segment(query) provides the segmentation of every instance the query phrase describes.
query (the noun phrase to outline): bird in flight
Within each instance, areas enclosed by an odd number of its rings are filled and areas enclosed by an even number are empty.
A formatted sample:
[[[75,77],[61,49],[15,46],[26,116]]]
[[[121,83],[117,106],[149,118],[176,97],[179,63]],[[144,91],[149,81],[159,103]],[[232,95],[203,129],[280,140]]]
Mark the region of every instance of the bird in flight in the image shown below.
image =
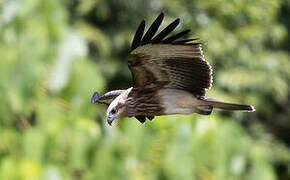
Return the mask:
[[[250,112],[256,111],[254,107],[250,105],[229,103],[205,97],[207,90],[211,88],[212,84],[212,68],[205,59],[202,49],[202,44],[195,39],[183,39],[184,36],[188,34],[191,30],[185,30],[168,37],[178,25],[180,20],[176,19],[156,35],[155,35],[164,18],[164,14],[160,13],[144,35],[145,23],[144,19],[140,24],[136,31],[131,47],[128,59],[128,65],[133,78],[133,86],[125,90],[115,90],[107,92],[101,96],[96,92],[92,96],[91,103],[102,103],[108,105],[106,116],[109,126],[116,118],[125,117],[134,117],[142,123],[147,119],[152,120],[155,116],[175,114],[188,114],[197,113],[203,115],[210,115],[214,108],[233,111],[238,110]],[[114,99],[110,104],[103,100]]]

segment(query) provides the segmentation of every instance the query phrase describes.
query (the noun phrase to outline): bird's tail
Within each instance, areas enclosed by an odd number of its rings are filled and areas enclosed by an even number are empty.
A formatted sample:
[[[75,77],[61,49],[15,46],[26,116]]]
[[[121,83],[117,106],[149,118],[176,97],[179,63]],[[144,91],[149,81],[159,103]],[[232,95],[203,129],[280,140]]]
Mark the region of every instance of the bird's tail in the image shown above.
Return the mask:
[[[215,107],[213,108],[217,108],[227,110],[231,110],[244,111],[253,112],[255,111],[255,107],[251,105],[239,104],[229,103],[216,100],[208,98],[206,98],[201,100],[205,105],[209,105]]]

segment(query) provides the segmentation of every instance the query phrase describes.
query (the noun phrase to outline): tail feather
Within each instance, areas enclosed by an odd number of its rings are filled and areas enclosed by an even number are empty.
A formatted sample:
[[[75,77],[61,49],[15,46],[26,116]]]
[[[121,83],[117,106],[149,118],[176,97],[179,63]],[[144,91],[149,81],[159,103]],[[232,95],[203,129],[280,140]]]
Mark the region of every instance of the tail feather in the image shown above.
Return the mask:
[[[212,99],[206,98],[201,100],[206,104],[204,105],[210,105],[214,107],[215,108],[217,108],[227,110],[231,110],[244,111],[253,112],[255,111],[255,107],[251,105],[241,104],[228,103]]]

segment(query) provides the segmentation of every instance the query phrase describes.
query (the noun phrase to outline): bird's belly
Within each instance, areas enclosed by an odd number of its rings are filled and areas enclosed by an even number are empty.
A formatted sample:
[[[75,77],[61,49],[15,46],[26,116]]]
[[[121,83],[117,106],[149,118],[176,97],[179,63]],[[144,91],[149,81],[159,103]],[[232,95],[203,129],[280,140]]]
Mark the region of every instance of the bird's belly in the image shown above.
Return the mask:
[[[182,90],[172,89],[161,89],[163,90],[159,90],[158,94],[161,100],[161,103],[164,109],[164,114],[190,114],[196,112],[196,111],[195,107],[199,105],[198,101],[200,101],[194,97],[191,93]]]

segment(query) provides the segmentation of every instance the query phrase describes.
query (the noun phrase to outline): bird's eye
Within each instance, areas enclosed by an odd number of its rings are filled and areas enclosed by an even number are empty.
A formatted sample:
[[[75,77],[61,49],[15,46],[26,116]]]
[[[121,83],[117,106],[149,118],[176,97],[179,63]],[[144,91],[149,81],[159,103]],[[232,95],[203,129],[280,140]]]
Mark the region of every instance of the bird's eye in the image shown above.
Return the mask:
[[[115,114],[117,112],[114,108],[111,112],[113,114]]]

